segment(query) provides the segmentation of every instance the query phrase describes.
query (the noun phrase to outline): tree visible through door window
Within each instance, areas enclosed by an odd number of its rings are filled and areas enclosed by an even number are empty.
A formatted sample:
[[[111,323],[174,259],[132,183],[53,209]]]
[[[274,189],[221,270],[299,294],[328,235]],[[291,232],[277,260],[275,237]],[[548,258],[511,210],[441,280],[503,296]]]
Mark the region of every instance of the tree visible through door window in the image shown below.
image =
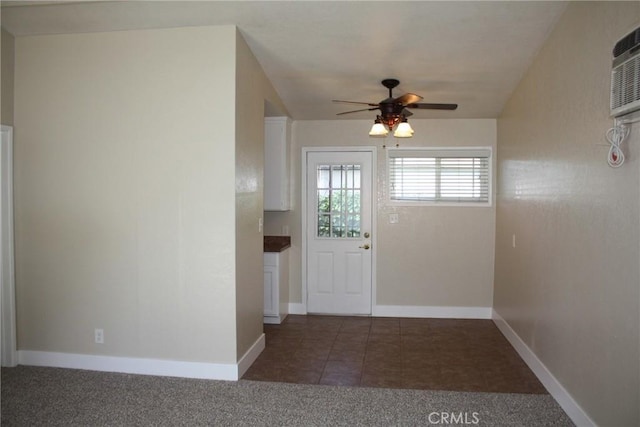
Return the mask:
[[[361,232],[361,184],[360,180],[361,166],[353,164],[344,165],[317,165],[317,189],[316,193],[317,207],[317,237],[338,238],[359,237]]]

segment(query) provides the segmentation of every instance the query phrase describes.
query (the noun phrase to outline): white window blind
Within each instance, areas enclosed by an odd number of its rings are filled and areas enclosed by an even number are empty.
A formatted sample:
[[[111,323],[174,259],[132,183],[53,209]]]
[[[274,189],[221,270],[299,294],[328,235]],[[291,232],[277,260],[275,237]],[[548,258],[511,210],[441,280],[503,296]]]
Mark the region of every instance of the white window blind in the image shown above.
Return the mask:
[[[444,202],[490,204],[490,182],[491,150],[487,148],[477,149],[428,149],[388,149],[389,192],[391,201],[424,202]]]

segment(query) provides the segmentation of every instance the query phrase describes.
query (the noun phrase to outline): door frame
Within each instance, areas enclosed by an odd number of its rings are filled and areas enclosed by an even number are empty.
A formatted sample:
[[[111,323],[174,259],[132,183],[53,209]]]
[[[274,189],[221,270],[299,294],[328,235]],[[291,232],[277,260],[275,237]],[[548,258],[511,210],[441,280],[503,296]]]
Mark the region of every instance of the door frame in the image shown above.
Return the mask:
[[[377,190],[377,146],[324,146],[322,147],[303,147],[301,157],[301,195],[302,250],[301,258],[302,264],[301,268],[302,302],[305,314],[308,308],[307,291],[308,282],[307,277],[308,252],[307,231],[308,222],[307,201],[307,161],[308,153],[315,152],[368,152],[372,154],[371,177],[371,267],[371,314],[372,316],[376,305],[377,257],[377,201],[378,197]]]
[[[13,192],[13,127],[1,125],[2,136],[7,136],[7,143],[0,146],[1,151],[0,160],[0,172],[7,180],[2,182],[0,197],[6,197],[6,204],[1,203],[0,222],[1,231],[0,260],[1,289],[0,298],[0,317],[2,324],[0,346],[1,365],[8,367],[16,366],[18,362],[17,352],[16,325],[14,254]]]

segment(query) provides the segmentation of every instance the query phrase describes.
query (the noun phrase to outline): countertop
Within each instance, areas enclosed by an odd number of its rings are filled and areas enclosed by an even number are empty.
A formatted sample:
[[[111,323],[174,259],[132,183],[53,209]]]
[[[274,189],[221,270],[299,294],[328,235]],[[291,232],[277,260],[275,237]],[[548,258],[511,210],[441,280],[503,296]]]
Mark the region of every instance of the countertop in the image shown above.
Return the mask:
[[[281,252],[283,251],[291,246],[291,236],[264,236],[264,252]]]

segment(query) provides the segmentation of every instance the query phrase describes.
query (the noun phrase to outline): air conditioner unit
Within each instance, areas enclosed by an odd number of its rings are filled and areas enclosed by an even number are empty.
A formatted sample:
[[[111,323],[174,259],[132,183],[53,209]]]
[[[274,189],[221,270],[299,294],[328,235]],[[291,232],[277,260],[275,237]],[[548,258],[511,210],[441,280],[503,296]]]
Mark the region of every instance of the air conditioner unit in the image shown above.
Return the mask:
[[[640,27],[617,42],[613,50],[613,62],[611,78],[611,86],[610,113],[612,117],[618,117],[635,111],[640,109]]]

